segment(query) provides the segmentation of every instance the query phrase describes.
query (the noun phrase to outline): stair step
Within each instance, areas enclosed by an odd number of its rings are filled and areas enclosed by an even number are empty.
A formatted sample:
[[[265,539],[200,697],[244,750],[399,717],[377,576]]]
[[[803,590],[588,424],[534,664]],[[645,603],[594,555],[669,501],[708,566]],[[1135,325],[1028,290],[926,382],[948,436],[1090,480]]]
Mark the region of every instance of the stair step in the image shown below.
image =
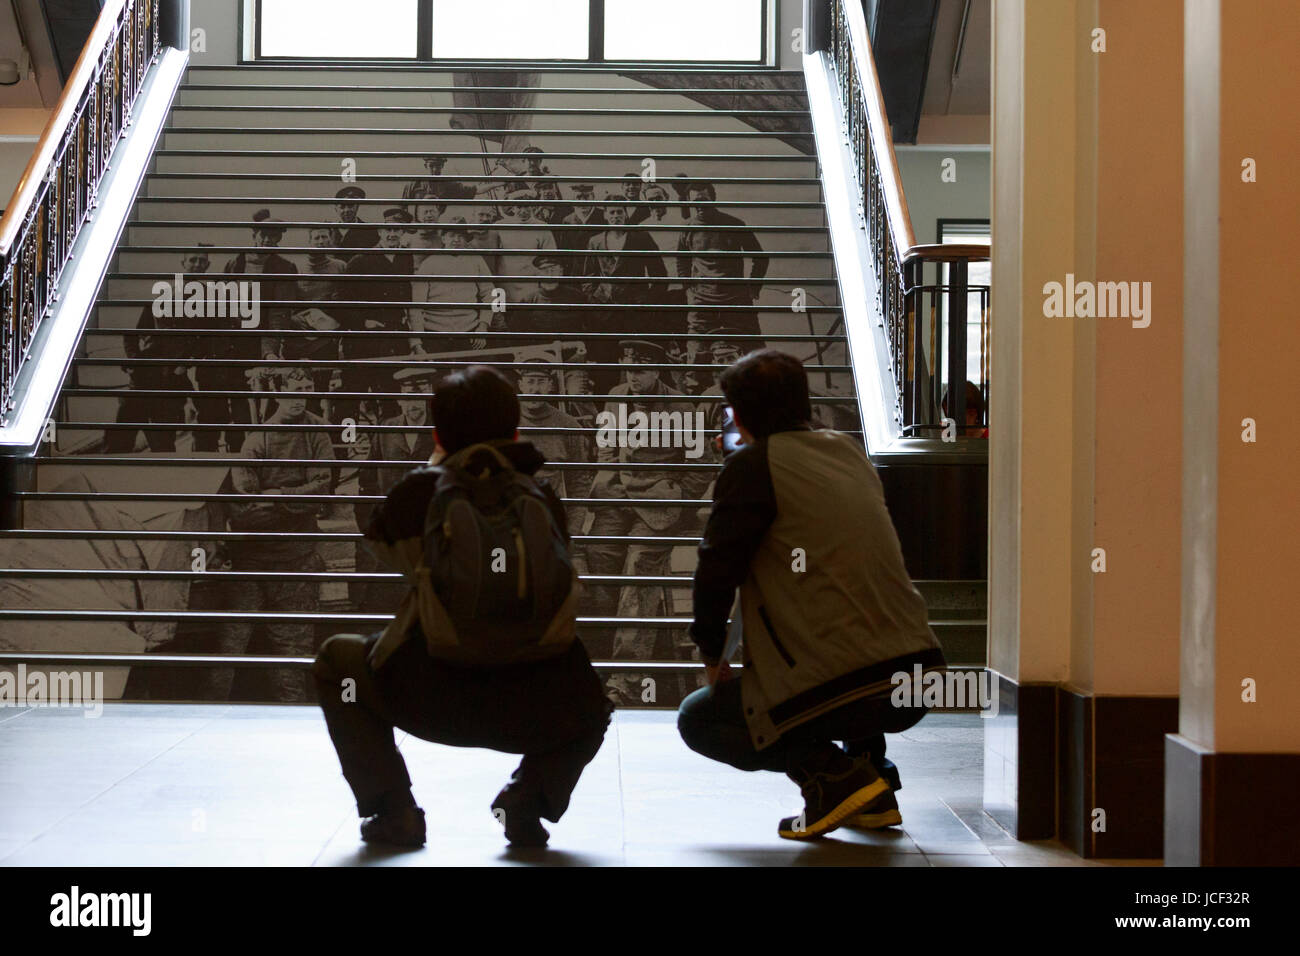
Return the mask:
[[[657,183],[709,180],[719,193],[711,208],[739,217],[744,225],[692,227],[719,263],[750,257],[727,246],[737,231],[755,234],[769,263],[761,297],[753,306],[719,306],[715,315],[758,316],[760,334],[733,337],[742,345],[783,347],[809,361],[816,413],[861,436],[802,73],[735,68],[472,65],[508,91],[529,82],[528,110],[464,110],[455,104],[454,67],[315,63],[190,68],[57,405],[57,436],[35,460],[36,490],[16,496],[27,522],[24,530],[0,532],[0,597],[0,624],[11,647],[56,642],[68,647],[144,649],[163,652],[132,658],[96,657],[103,666],[130,661],[134,693],[155,699],[195,692],[178,674],[234,665],[252,682],[235,694],[258,700],[257,679],[278,665],[304,670],[311,657],[269,657],[253,647],[236,661],[196,657],[231,620],[307,622],[318,642],[332,632],[376,630],[388,620],[400,576],[371,571],[359,558],[358,519],[380,498],[374,491],[417,462],[400,459],[265,460],[184,449],[221,431],[296,430],[268,422],[244,426],[185,423],[185,389],[127,389],[124,369],[169,366],[171,359],[126,359],[123,343],[140,340],[140,310],[154,302],[154,282],[173,279],[181,256],[204,241],[215,270],[250,246],[250,215],[264,205],[288,229],[278,251],[302,269],[284,282],[311,280],[305,229],[332,222],[342,159],[355,159],[363,217],[373,224],[393,201],[418,209],[433,202],[399,198],[429,152],[447,156],[445,179],[468,183],[555,182],[565,198],[579,181],[595,186],[598,206],[643,204],[600,198],[653,158]],[[578,625],[590,653],[614,684],[651,674],[664,688],[657,703],[673,706],[703,676],[686,637],[696,552],[720,463],[710,449],[698,461],[602,463],[590,453],[551,463],[541,472],[564,493],[588,606]],[[339,483],[330,493],[263,497],[312,505],[319,513],[317,533],[228,532],[218,509],[241,497],[222,484],[232,469],[287,466],[326,468]],[[984,581],[918,581],[934,629],[952,664],[982,666],[987,633]],[[519,343],[576,339],[596,344],[633,336],[664,342],[709,340],[708,331],[641,333],[646,307],[582,302],[563,305],[584,323],[599,317],[602,333],[492,332],[480,358],[517,372]],[[192,548],[239,543],[254,547],[310,541],[326,570],[191,571]],[[691,489],[687,498],[588,498],[584,481],[599,470],[668,473]],[[453,114],[467,112],[544,150],[545,175],[499,175],[498,161],[521,157],[472,132],[446,128]],[[559,393],[523,397],[554,408],[600,408],[654,400],[713,412],[724,400],[715,392],[680,397]],[[287,333],[285,337],[392,343],[393,358],[364,363],[377,376],[408,366],[406,331],[386,333]],[[259,584],[287,581],[320,585],[314,613],[287,613],[261,603]],[[147,331],[196,349],[213,340],[258,345],[264,329],[232,331],[200,319],[208,327]],[[670,263],[686,222],[674,191],[661,218],[642,223]],[[182,451],[103,454],[105,436],[175,433]],[[528,255],[542,223],[490,225],[503,238],[505,255]],[[660,531],[645,523],[602,534],[594,522],[630,507],[667,518]],[[540,443],[595,439],[592,426],[529,427],[522,436]],[[330,276],[354,300],[331,300],[334,307],[368,302],[366,277]],[[268,362],[203,360],[195,352],[176,361],[202,370],[262,367]],[[621,362],[550,362],[551,370],[629,371]],[[394,391],[306,393],[309,398],[397,400]],[[677,328],[698,307],[678,302],[651,305]],[[500,204],[496,195],[455,203],[468,221]],[[566,227],[579,245],[557,251],[582,257],[586,240],[605,226]],[[176,421],[117,423],[117,416],[146,407]],[[268,392],[205,389],[204,398],[269,399]],[[649,549],[650,565],[618,565],[630,545]],[[703,360],[690,369],[700,389],[721,368]],[[467,354],[424,363],[449,368],[475,359]],[[650,286],[647,278],[614,278],[617,289]],[[313,299],[267,297],[262,304],[312,304]],[[651,364],[674,382],[683,365]],[[412,429],[361,426],[383,438]],[[535,275],[504,275],[492,281],[537,282]],[[807,297],[802,313],[790,308],[796,288]],[[534,211],[573,202],[523,201]],[[301,430],[341,433],[341,425],[303,426]],[[623,600],[634,600],[637,613],[616,613]],[[750,279],[720,280],[719,287],[746,285]],[[238,279],[212,271],[200,281]],[[434,277],[435,291],[456,277]]]

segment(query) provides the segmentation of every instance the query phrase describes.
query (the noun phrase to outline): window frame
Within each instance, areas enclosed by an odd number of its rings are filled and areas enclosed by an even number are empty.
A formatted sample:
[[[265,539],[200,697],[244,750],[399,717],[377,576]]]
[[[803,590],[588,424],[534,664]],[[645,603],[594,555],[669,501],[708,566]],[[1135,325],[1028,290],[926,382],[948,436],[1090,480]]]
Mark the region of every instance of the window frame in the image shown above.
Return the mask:
[[[432,54],[432,13],[434,0],[417,0],[417,49],[415,57],[351,58],[300,56],[262,56],[262,0],[244,0],[240,21],[239,63],[264,65],[379,66],[426,68],[430,66],[471,69],[489,64],[505,64],[522,69],[529,67],[612,67],[635,71],[652,71],[658,67],[725,68],[747,68],[757,70],[779,70],[779,52],[774,42],[779,22],[779,0],[760,0],[760,56],[753,60],[699,60],[681,59],[611,60],[604,57],[605,0],[588,0],[588,57],[584,59],[543,58],[535,59],[468,58],[455,59],[435,58]],[[243,34],[251,15],[251,46],[245,44]]]

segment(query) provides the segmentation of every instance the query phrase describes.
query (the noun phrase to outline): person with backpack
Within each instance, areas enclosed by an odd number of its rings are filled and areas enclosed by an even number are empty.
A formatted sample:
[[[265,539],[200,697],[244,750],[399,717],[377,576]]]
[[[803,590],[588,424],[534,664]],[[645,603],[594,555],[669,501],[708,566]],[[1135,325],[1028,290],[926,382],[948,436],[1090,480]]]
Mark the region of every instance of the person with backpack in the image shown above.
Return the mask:
[[[388,627],[374,636],[336,635],[325,642],[312,669],[322,709],[345,776],[357,800],[363,841],[416,847],[425,844],[425,819],[413,796],[408,772],[394,741],[395,727],[432,742],[522,754],[521,764],[490,806],[512,846],[543,846],[550,836],[540,820],[559,821],[581,774],[600,747],[612,712],[599,678],[576,634],[577,581],[563,506],[553,490],[532,476],[546,463],[534,446],[518,440],[519,402],[513,386],[500,372],[485,366],[471,366],[442,380],[429,403],[435,447],[430,463],[408,473],[373,512],[364,536],[380,557],[402,573],[411,586]]]

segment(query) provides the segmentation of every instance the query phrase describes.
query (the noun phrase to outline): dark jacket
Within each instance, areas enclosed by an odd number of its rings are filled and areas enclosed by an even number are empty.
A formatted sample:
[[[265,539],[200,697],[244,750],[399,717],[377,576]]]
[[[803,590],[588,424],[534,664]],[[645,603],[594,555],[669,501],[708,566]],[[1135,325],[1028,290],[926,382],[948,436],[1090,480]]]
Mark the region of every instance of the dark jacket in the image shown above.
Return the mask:
[[[769,260],[754,232],[746,228],[743,220],[715,209],[709,212],[704,226],[723,226],[732,228],[717,231],[698,227],[689,227],[682,232],[677,247],[677,273],[679,277],[692,279],[687,285],[688,302],[704,306],[713,305],[750,304],[757,298],[768,268]],[[715,256],[713,252],[746,252],[751,258],[750,283],[713,283],[710,279],[736,279],[745,277],[744,256]]]
[[[391,332],[407,330],[406,304],[412,300],[413,257],[408,251],[377,248],[369,252],[357,254],[348,263],[346,274],[357,276],[378,276],[372,279],[358,279],[342,282],[343,297],[357,302],[379,303],[349,306],[345,311],[344,326],[355,331],[367,330],[367,320],[377,322],[379,331]],[[345,340],[344,358],[370,358],[390,356],[401,351],[404,343],[396,338],[366,336]]]
[[[431,427],[427,424],[413,430],[414,442],[408,445],[407,438],[412,432],[405,433],[388,431],[375,432],[371,438],[369,459],[375,461],[417,461],[426,462],[432,457],[434,450]],[[408,473],[408,469],[395,467],[388,468],[365,468],[360,471],[360,493],[364,495],[376,495],[389,492]],[[400,414],[381,421],[383,426],[402,426],[406,422]]]
[[[705,659],[715,660],[724,650],[727,616],[740,587],[745,666],[741,678],[747,724],[755,747],[764,750],[788,730],[850,701],[891,693],[894,673],[943,669],[944,656],[929,625],[926,604],[908,576],[878,476],[858,441],[836,431],[806,429],[778,432],[729,456],[719,476],[694,579],[694,622],[690,632]]]
[[[276,347],[274,338],[265,334],[267,330],[284,329],[289,307],[267,303],[297,299],[297,288],[295,280],[283,278],[262,280],[255,277],[263,274],[278,275],[298,274],[297,266],[276,252],[268,252],[260,270],[250,272],[247,253],[239,253],[226,263],[222,273],[228,276],[247,274],[254,278],[245,281],[259,282],[260,295],[260,328],[263,333],[258,339],[249,334],[228,338],[206,338],[207,349],[201,357],[219,359],[261,359]],[[242,330],[240,316],[213,317],[205,324],[215,328]],[[239,281],[212,275],[211,281]]]

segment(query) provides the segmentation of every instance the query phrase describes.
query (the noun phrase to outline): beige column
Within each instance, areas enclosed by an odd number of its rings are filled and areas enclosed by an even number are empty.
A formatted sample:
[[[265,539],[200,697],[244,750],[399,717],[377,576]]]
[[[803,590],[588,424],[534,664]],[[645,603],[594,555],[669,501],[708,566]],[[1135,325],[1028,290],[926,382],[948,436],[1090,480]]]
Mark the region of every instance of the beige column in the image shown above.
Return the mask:
[[[1171,730],[1178,686],[1182,295],[1182,0],[1073,0],[1049,3],[998,0],[994,19],[993,372],[991,419],[990,663],[1021,695],[1014,745],[1010,719],[993,728],[986,752],[986,803],[1008,790],[1011,750],[1018,818],[1039,821],[1025,836],[1045,836],[1043,804],[1060,804],[1061,837],[1087,855],[1159,855],[1161,790],[1159,776],[1164,732]],[[1075,297],[1064,316],[1048,314],[1048,283],[1057,283],[1064,297],[1089,285],[1092,307]],[[1088,824],[1097,808],[1106,810],[1108,841]],[[1029,722],[1052,724],[1046,740]],[[1130,784],[1147,778],[1146,790],[1136,793]]]
[[[1247,6],[1214,0],[1185,0],[1185,234],[1184,475],[1182,511],[1181,692],[1178,731],[1166,745],[1165,862],[1183,864],[1293,864],[1300,862],[1300,824],[1294,814],[1294,782],[1300,778],[1300,643],[1296,638],[1293,572],[1300,563],[1300,513],[1294,428],[1294,371],[1300,348],[1293,280],[1300,251],[1295,224],[1300,194],[1294,166],[1298,147],[1294,107],[1300,95],[1294,38],[1300,34],[1300,6],[1286,0],[1260,0]]]

